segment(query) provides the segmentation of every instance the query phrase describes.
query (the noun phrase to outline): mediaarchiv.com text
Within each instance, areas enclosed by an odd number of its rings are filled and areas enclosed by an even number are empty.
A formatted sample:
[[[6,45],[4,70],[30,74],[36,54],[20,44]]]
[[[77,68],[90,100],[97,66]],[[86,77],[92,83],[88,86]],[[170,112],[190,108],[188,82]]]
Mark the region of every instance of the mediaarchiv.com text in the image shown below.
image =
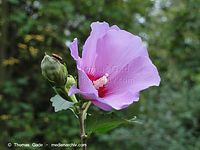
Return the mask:
[[[10,147],[87,147],[87,144],[83,144],[71,143],[50,143],[52,144],[46,143],[19,143],[16,142],[12,143],[8,143],[7,146]]]

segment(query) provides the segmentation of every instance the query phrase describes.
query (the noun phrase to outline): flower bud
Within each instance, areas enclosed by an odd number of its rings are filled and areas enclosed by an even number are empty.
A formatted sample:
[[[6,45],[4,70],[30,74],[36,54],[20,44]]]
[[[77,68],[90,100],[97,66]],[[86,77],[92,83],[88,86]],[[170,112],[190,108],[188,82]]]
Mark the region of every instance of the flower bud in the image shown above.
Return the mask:
[[[75,85],[77,85],[76,81],[72,75],[68,75],[66,86],[68,89],[72,86]]]
[[[49,82],[55,86],[64,86],[67,81],[67,78],[68,74],[66,66],[59,61],[61,60],[56,58],[58,57],[54,57],[55,54],[53,56],[53,57],[48,55],[45,55],[41,63],[41,66],[42,74]]]

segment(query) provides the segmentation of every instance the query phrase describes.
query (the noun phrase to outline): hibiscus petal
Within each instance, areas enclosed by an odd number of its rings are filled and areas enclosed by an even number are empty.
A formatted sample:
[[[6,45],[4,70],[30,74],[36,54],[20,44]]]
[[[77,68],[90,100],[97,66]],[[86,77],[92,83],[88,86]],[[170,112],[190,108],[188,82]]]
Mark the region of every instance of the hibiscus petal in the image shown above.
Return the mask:
[[[104,36],[98,40],[97,45],[97,52],[96,50],[97,55],[95,63],[95,75],[100,76],[105,75],[103,74],[107,73],[112,76],[114,76],[126,65],[133,59],[139,56],[148,56],[147,49],[143,46],[141,38],[123,30],[116,30],[110,29]]]
[[[71,96],[74,94],[78,94],[77,93],[82,95],[84,97],[88,99],[95,99],[98,97],[93,93],[89,93],[81,91],[75,86],[72,86],[69,90],[68,95]]]
[[[78,54],[78,41],[76,37],[72,43],[71,43],[69,47],[71,52],[71,55],[76,61],[80,58]]]
[[[77,67],[80,68],[82,63],[82,59],[79,57],[78,52],[78,41],[76,37],[73,42],[69,45],[70,53],[71,51],[71,56],[73,57],[77,64]]]
[[[93,85],[92,81],[90,80],[85,72],[79,68],[78,69],[78,73],[79,83],[79,87],[80,91],[87,93],[94,93],[97,97],[98,93],[98,92]]]
[[[135,92],[138,92],[151,86],[158,86],[160,82],[160,77],[156,68],[152,63],[149,57],[138,57],[134,59],[131,62],[125,66],[125,69],[122,69],[114,78],[109,81],[106,88],[111,92],[107,94],[114,93],[122,93],[126,91],[126,90],[130,90],[130,89]]]
[[[109,29],[109,27],[108,23],[104,22],[95,22],[91,24],[91,28],[92,30],[89,37],[88,38],[85,43],[83,47],[82,60],[83,58],[83,66],[84,70],[88,73],[93,71],[91,70],[95,67],[93,66],[96,55],[96,48],[97,40],[103,36]]]
[[[96,100],[92,100],[92,103],[98,107],[104,110],[108,111],[112,110],[112,107],[106,104]]]
[[[110,27],[111,29],[120,30],[120,28],[116,25],[114,25]]]
[[[68,94],[70,96],[77,93],[81,94],[82,96],[88,99],[97,99],[98,95],[98,91],[94,88],[92,81],[91,81],[83,70],[82,70],[77,66],[78,71],[79,85],[79,90],[76,86],[72,86],[69,91]]]
[[[105,107],[101,107],[102,105],[102,102],[105,106],[109,106],[117,110],[119,110],[127,107],[134,102],[138,101],[139,99],[139,93],[134,93],[129,91],[127,92],[126,92],[122,94],[114,94],[103,98],[99,98],[97,99],[98,103],[96,104],[94,104],[101,108],[105,110],[107,110],[103,108]],[[100,103],[101,105],[99,105]]]

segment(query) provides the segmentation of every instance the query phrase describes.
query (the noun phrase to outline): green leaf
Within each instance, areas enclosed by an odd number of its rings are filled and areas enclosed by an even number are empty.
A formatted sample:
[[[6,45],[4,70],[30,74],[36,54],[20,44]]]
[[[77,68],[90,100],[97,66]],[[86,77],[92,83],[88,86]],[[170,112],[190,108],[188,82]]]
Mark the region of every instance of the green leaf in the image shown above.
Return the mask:
[[[64,99],[60,96],[58,95],[56,95],[49,100],[52,102],[52,106],[54,107],[56,113],[57,112],[63,110],[65,110],[73,106],[75,104]]]
[[[119,117],[112,113],[113,114],[98,114],[92,115],[87,117],[86,124],[86,130],[88,135],[90,135],[92,133],[104,133],[109,131],[117,127],[122,124],[127,123],[129,123],[129,121],[125,119],[123,119]]]

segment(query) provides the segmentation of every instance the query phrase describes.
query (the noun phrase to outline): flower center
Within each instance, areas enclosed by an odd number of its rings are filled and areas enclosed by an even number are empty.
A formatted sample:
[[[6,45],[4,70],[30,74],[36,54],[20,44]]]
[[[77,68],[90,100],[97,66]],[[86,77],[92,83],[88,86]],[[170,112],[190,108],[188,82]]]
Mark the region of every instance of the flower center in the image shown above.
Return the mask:
[[[103,87],[108,81],[108,74],[106,73],[105,75],[98,79],[94,81],[93,82],[94,86],[98,91],[99,89],[99,88]]]
[[[104,97],[107,91],[106,87],[105,89],[105,85],[106,85],[108,81],[108,76],[110,76],[106,73],[105,75],[99,78],[96,78],[92,75],[88,75],[88,76],[93,83],[93,84],[96,90],[97,88],[98,92],[99,97]]]

